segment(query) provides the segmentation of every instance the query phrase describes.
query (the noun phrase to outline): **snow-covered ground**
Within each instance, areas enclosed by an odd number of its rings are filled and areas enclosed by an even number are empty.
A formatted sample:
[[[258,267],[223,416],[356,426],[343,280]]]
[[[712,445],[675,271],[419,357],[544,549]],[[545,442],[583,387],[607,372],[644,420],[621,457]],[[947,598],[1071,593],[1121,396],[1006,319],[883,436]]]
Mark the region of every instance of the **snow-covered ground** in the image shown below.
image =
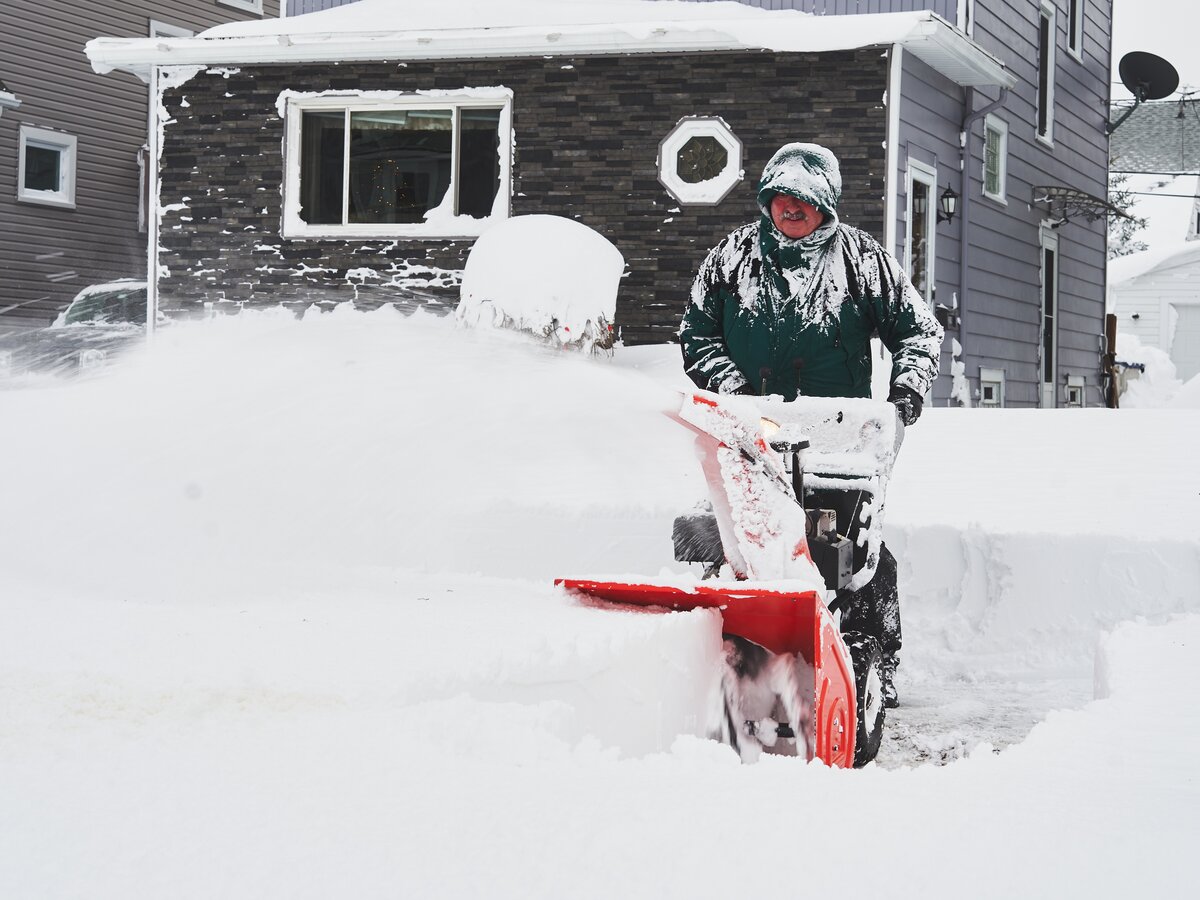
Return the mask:
[[[891,487],[887,537],[901,564],[906,642],[897,710],[878,766],[843,772],[775,757],[742,767],[728,749],[698,738],[703,699],[721,646],[713,613],[665,615],[597,609],[555,592],[554,576],[660,572],[671,564],[670,519],[705,493],[688,434],[662,415],[683,383],[675,348],[619,348],[613,362],[542,350],[517,334],[457,329],[449,318],[341,311],[300,320],[267,314],[170,327],[150,350],[93,379],[0,391],[4,463],[0,480],[0,897],[728,897],[762,892],[939,897],[1192,896],[1191,850],[1200,836],[1195,680],[1200,673],[1200,410],[929,410],[908,434]]]

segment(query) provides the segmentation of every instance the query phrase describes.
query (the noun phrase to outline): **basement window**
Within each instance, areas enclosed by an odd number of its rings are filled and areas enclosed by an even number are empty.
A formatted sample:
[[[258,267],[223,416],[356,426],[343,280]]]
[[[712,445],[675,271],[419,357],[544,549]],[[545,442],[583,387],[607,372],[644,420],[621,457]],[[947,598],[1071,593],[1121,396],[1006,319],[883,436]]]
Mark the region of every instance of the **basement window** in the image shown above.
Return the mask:
[[[1068,408],[1083,408],[1085,405],[1085,379],[1081,376],[1068,376],[1065,394],[1065,406]]]
[[[22,202],[73,209],[75,205],[75,193],[77,142],[75,135],[22,125],[20,129],[17,199]]]
[[[980,368],[980,377],[979,404],[980,408],[1003,408],[1005,404],[1005,374],[1003,370],[996,369]]]
[[[287,163],[283,231],[284,237],[477,237],[488,225],[508,216],[511,178],[511,91],[492,89],[410,95],[387,92],[286,97]]]

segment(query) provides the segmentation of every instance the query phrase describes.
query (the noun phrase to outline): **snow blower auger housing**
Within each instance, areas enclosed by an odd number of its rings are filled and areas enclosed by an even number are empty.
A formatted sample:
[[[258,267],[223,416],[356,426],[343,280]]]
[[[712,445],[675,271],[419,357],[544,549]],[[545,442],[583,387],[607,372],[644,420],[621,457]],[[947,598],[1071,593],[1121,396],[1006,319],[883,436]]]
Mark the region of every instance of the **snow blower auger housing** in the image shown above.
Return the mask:
[[[556,582],[569,590],[616,603],[673,610],[719,609],[725,645],[720,697],[714,701],[708,733],[737,749],[744,762],[754,761],[763,752],[817,759],[835,767],[862,766],[876,757],[883,727],[879,648],[873,637],[839,631],[838,590],[862,588],[873,577],[881,547],[882,503],[897,443],[897,422],[892,406],[867,400],[802,398],[788,404],[777,398],[728,397],[698,392],[686,395],[675,418],[697,434],[697,448],[710,493],[709,508],[676,518],[672,534],[677,561],[703,564],[703,577],[654,578],[636,582],[593,579],[561,579]],[[726,566],[733,577],[719,577]]]

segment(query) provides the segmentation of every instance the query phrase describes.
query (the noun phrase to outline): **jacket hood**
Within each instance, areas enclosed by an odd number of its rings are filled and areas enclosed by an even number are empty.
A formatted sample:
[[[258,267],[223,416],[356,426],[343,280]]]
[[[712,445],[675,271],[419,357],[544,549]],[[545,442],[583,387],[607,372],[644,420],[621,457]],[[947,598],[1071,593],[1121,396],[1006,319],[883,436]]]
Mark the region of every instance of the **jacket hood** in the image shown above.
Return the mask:
[[[757,200],[760,208],[769,221],[769,207],[772,196],[779,193],[788,194],[809,203],[818,209],[836,225],[837,219],[837,207],[841,199],[842,185],[839,164],[833,153],[821,145],[810,143],[792,143],[784,146],[775,154],[765,167],[758,186]]]
[[[784,146],[775,154],[765,168],[758,187],[757,199],[760,207],[759,242],[765,277],[765,290],[776,306],[795,296],[807,300],[816,283],[816,277],[840,227],[836,209],[841,197],[841,177],[837,159],[828,149],[812,143],[793,143]],[[777,229],[769,212],[771,200],[778,193],[788,194],[811,204],[824,214],[825,221],[806,237],[791,240]]]

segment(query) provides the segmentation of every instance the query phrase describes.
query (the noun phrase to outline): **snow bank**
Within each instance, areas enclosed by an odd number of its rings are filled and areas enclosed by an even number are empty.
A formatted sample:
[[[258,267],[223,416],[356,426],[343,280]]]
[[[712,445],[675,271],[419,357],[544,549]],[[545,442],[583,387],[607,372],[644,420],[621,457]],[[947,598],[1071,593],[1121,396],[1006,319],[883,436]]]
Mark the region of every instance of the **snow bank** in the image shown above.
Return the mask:
[[[462,325],[502,327],[528,332],[562,346],[572,345],[589,352],[594,347],[611,348],[617,293],[626,262],[618,249],[602,235],[580,222],[552,215],[529,215],[507,219],[492,227],[473,245],[464,268],[456,318]]]
[[[1193,748],[1200,733],[1191,677],[1200,630],[1198,415],[1188,410],[1058,411],[929,410],[908,434],[891,483],[888,537],[901,560],[906,619],[903,699],[891,729],[936,751],[957,742],[975,749],[953,765],[841,772],[774,758],[743,768],[728,749],[699,739],[719,635],[715,616],[595,609],[554,591],[551,577],[609,572],[658,574],[670,557],[669,518],[703,494],[690,435],[663,415],[681,378],[676,348],[630,348],[609,364],[544,350],[506,332],[458,329],[442,318],[342,311],[320,316],[252,315],[172,326],[149,351],[94,379],[0,393],[5,438],[0,535],[0,883],[11,897],[640,897],[737,895],[765,871],[779,871],[813,893],[855,892],[901,898],[1178,895],[1200,828]],[[1104,631],[1097,666],[1098,702],[1028,725],[1050,708],[1082,705],[1045,676],[1054,668],[1091,683],[1091,651]],[[1031,717],[997,754],[983,741],[1031,683],[1048,686]],[[923,705],[944,711],[945,734],[914,722]]]

